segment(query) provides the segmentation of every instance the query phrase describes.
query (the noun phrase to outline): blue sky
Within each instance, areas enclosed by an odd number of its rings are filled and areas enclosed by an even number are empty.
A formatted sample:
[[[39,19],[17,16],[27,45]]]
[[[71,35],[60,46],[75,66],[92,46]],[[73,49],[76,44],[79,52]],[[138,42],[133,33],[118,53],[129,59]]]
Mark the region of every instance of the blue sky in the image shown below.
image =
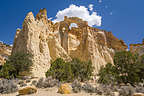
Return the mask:
[[[141,43],[142,39],[143,37],[144,39],[144,8],[143,3],[144,5],[144,0],[96,0],[1,0],[0,3],[0,8],[1,12],[0,17],[0,41],[2,41],[6,43],[11,44],[13,43],[14,36],[17,28],[21,28],[24,19],[27,13],[31,11],[36,15],[41,8],[46,8],[48,12],[48,17],[51,18],[49,17],[55,18],[56,15],[58,11],[63,10],[73,4],[77,6],[84,6],[88,9],[89,4],[93,4],[93,11],[98,13],[97,14],[97,15],[102,17],[102,22],[101,26],[95,26],[95,27],[109,31],[112,31],[113,34],[120,39],[123,39],[127,44],[134,43]],[[92,10],[88,12],[92,13]]]

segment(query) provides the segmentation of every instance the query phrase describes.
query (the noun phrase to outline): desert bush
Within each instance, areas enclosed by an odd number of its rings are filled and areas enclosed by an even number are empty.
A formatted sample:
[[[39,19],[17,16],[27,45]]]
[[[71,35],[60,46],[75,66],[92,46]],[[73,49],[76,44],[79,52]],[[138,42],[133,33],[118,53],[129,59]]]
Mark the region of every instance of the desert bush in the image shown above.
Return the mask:
[[[50,77],[46,77],[48,78],[43,79],[45,78],[41,78],[37,81],[39,82],[32,82],[36,84],[32,84],[34,85],[38,88],[48,88],[52,87],[57,86],[59,82],[57,82],[59,81]]]
[[[101,68],[98,75],[101,77],[98,79],[98,82],[105,84],[110,84],[116,81],[116,78],[115,78],[118,74],[115,67],[110,63],[109,63],[104,67],[103,65]]]
[[[141,58],[144,58],[144,57],[139,57],[137,54],[134,54],[128,51],[121,51],[123,52],[119,52],[115,53],[114,60],[114,65],[110,64],[108,64],[104,67],[101,68],[99,74],[100,77],[98,81],[101,83],[110,83],[114,82],[121,83],[126,83],[124,84],[128,83],[133,84],[140,82],[142,82],[144,78],[143,71],[144,73],[144,68],[143,59]]]
[[[52,61],[50,69],[46,72],[46,77],[51,76],[54,78],[60,80],[58,81],[63,81],[70,82],[74,80],[75,79],[80,79],[81,81],[88,80],[89,80],[92,75],[93,69],[91,61],[85,62],[83,62],[78,59],[73,59],[73,60],[69,62],[65,62],[63,59],[60,58],[56,59],[53,63]]]
[[[94,86],[88,83],[87,83],[82,86],[82,87],[85,92],[90,93],[95,93],[96,92],[96,88],[94,87],[92,87]]]
[[[4,65],[3,65],[1,70],[0,71],[0,77],[7,78],[8,79],[12,78],[17,77],[21,74],[20,73],[25,71],[29,72],[30,70],[31,65],[32,67],[32,62],[30,58],[32,57],[32,55],[23,53],[16,53],[16,54],[9,56],[8,59]]]
[[[80,79],[81,81],[85,81],[91,79],[92,74],[93,76],[92,72],[93,74],[93,69],[94,69],[92,65],[92,62],[91,61],[85,62],[83,62],[76,58],[74,58],[74,60],[73,58],[71,62],[70,62],[72,70],[74,77],[74,79]]]
[[[51,67],[50,68],[46,73],[46,77],[51,76],[56,79],[60,80],[61,81],[69,81],[73,80],[73,76],[70,63],[64,61],[63,59],[59,58],[57,59],[53,62],[51,63]]]
[[[32,85],[36,86],[37,85],[37,81],[35,80],[33,80],[31,84]]]
[[[82,90],[82,86],[80,82],[78,80],[74,80],[72,83],[72,86],[71,84],[73,92],[76,93],[80,92]]]
[[[2,69],[0,71],[0,77],[8,79],[13,78],[17,76],[16,71],[16,70],[13,65],[10,65],[10,64],[6,62],[2,67]]]
[[[14,81],[5,79],[1,79],[0,82],[0,93],[5,94],[16,92],[18,89],[16,82],[15,84]]]

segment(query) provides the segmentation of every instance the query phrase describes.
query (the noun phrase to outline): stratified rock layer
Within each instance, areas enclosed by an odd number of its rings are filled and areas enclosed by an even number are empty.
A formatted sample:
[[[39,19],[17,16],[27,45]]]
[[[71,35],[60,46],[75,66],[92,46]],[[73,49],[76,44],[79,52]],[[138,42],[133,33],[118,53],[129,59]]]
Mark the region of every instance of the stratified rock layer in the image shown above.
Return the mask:
[[[95,74],[99,72],[98,71],[102,65],[104,65],[109,62],[109,63],[113,63],[113,56],[115,51],[125,50],[128,48],[127,47],[122,40],[118,40],[117,38],[113,36],[111,32],[107,32],[99,29],[90,27],[87,22],[82,20],[82,19],[75,17],[65,17],[63,21],[53,24],[53,22],[47,19],[47,13],[46,9],[42,9],[37,15],[35,19],[32,13],[33,12],[28,13],[28,14],[25,19],[23,24],[23,28],[21,30],[19,29],[17,30],[14,42],[13,51],[12,49],[12,54],[14,54],[18,52],[28,52],[32,54],[33,56],[33,65],[32,70],[33,76],[39,77],[43,77],[50,66],[50,60],[55,60],[55,59],[60,57],[68,61],[72,59],[73,58],[78,58],[83,61],[86,61],[91,60],[95,69]],[[76,27],[71,27],[72,22],[73,24],[74,23],[78,26]]]

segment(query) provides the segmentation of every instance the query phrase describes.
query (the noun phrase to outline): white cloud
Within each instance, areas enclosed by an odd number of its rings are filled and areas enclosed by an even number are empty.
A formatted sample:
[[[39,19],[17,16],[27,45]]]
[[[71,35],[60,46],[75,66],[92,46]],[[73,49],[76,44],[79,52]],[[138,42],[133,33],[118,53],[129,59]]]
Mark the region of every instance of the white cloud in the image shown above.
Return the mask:
[[[0,41],[0,43],[4,44],[3,43],[3,41]]]
[[[89,4],[89,10],[92,11],[93,11],[93,7],[94,5],[93,4]]]
[[[87,10],[89,9],[84,6],[78,6],[71,4],[73,5],[71,5],[67,8],[63,9],[65,10],[58,11],[56,15],[56,19],[53,20],[54,24],[56,22],[63,21],[64,20],[64,16],[71,17],[78,17],[86,21],[88,21],[88,25],[91,26],[96,25],[97,26],[101,26],[101,21],[102,17],[96,14],[98,13],[93,11],[90,15],[90,12]]]

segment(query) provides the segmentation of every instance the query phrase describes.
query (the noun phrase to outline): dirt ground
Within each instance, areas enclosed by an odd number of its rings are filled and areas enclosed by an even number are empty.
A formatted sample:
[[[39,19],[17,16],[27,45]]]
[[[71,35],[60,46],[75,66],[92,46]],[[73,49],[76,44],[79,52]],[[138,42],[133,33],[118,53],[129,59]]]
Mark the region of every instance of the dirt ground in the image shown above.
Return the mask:
[[[99,96],[101,95],[97,95],[94,93],[86,93],[84,92],[78,93],[64,94],[57,93],[58,89],[59,88],[54,87],[54,88],[40,89],[38,89],[37,93],[29,95],[21,95],[24,96]],[[0,94],[0,96],[17,96],[18,94],[18,92],[10,94]]]

